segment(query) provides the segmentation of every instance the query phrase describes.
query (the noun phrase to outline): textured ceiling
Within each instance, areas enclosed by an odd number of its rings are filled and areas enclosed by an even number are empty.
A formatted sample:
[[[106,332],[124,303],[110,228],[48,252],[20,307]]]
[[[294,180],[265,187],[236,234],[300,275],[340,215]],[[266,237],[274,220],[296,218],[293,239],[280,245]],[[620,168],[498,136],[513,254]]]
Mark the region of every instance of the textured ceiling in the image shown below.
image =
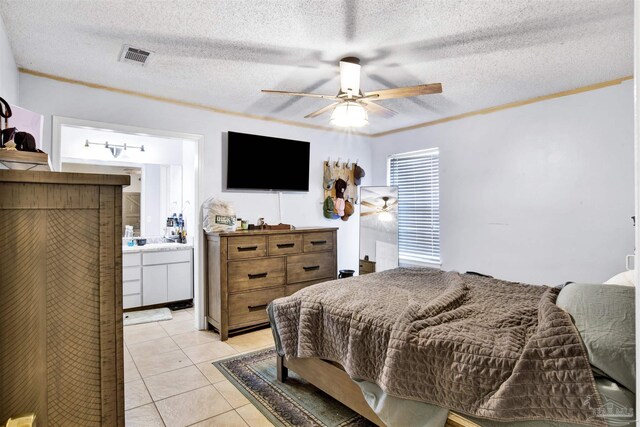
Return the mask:
[[[213,106],[222,109],[328,126],[328,115],[306,120],[303,116],[329,103],[318,99],[296,99],[260,93],[260,88],[337,94],[339,86],[337,60],[350,54],[361,58],[363,66],[363,91],[441,81],[444,94],[379,102],[401,113],[392,118],[372,117],[364,132],[374,133],[631,75],[633,71],[633,0],[413,0],[407,1],[357,0],[292,1],[284,0],[212,1],[131,1],[0,0],[0,9],[18,66],[68,78]],[[144,67],[116,62],[124,43],[156,52],[149,65]]]

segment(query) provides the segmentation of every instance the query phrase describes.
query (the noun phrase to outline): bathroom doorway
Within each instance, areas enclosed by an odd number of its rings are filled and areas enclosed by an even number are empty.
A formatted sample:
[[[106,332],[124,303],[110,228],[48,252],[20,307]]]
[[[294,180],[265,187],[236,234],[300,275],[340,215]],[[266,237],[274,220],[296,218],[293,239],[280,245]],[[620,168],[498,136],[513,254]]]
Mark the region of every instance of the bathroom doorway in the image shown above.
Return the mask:
[[[200,207],[203,200],[201,192],[200,177],[204,149],[203,136],[162,130],[158,130],[54,116],[51,159],[54,170],[69,171],[100,173],[105,167],[118,168],[118,174],[124,173],[130,175],[132,185],[124,191],[123,204],[123,226],[128,225],[139,228],[135,235],[162,238],[167,231],[167,217],[182,213],[186,224],[188,245],[193,246],[193,299],[196,329],[204,329],[206,325],[204,318],[203,241],[201,230],[201,216]]]

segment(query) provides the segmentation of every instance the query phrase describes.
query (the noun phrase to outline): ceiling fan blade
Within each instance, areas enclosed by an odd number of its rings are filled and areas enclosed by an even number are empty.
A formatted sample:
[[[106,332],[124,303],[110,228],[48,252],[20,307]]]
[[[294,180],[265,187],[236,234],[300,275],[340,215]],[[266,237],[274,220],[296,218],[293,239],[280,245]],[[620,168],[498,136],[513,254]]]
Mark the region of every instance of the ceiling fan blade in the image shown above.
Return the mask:
[[[364,207],[365,206],[376,209],[380,209],[380,207],[370,202],[362,200],[361,203]]]
[[[379,212],[375,211],[377,212],[370,212],[360,213],[360,215],[361,217],[366,216],[378,214]]]
[[[315,98],[328,99],[335,100],[337,96],[331,95],[318,94],[299,92],[294,92],[274,90],[261,90],[261,92],[271,94],[276,94],[292,96],[310,97]]]
[[[318,116],[327,112],[331,110],[337,106],[341,102],[335,102],[311,113],[305,116],[304,118],[312,118]]]
[[[440,83],[435,83],[433,84],[425,84],[413,86],[378,90],[365,93],[365,98],[368,98],[372,100],[381,100],[386,99],[410,97],[431,94],[442,93],[442,87]]]
[[[388,202],[387,206],[390,207],[395,206],[393,205],[397,204],[397,199],[389,202]]]
[[[385,117],[391,117],[396,116],[397,112],[377,104],[371,101],[361,101],[361,104],[363,104],[366,110],[372,113],[381,115]]]

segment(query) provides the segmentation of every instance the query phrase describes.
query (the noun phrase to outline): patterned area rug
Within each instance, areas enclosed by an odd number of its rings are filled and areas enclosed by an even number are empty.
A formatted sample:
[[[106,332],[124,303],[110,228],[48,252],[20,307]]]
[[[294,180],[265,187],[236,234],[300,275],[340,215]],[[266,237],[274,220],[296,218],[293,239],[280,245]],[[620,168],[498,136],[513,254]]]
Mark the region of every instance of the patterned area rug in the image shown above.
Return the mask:
[[[374,426],[368,421],[315,387],[299,377],[296,373],[289,371],[289,377],[284,384],[277,381],[276,374],[276,355],[275,348],[253,352],[212,363],[276,426],[306,426],[347,427]]]

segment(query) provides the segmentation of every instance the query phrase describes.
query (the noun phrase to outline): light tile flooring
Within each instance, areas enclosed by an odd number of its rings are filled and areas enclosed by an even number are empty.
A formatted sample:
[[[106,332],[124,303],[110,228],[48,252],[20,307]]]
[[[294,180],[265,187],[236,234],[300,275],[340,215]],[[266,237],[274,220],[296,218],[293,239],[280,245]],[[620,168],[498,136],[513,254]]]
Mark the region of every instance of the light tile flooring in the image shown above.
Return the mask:
[[[229,338],[227,342],[221,342],[218,334],[208,331],[197,331],[194,327],[193,309],[173,311],[173,320],[128,326],[124,328],[125,349],[124,354],[125,382],[125,418],[127,427],[179,426],[240,427],[259,427],[272,425],[211,363],[218,359],[273,346],[273,338],[269,328]]]

